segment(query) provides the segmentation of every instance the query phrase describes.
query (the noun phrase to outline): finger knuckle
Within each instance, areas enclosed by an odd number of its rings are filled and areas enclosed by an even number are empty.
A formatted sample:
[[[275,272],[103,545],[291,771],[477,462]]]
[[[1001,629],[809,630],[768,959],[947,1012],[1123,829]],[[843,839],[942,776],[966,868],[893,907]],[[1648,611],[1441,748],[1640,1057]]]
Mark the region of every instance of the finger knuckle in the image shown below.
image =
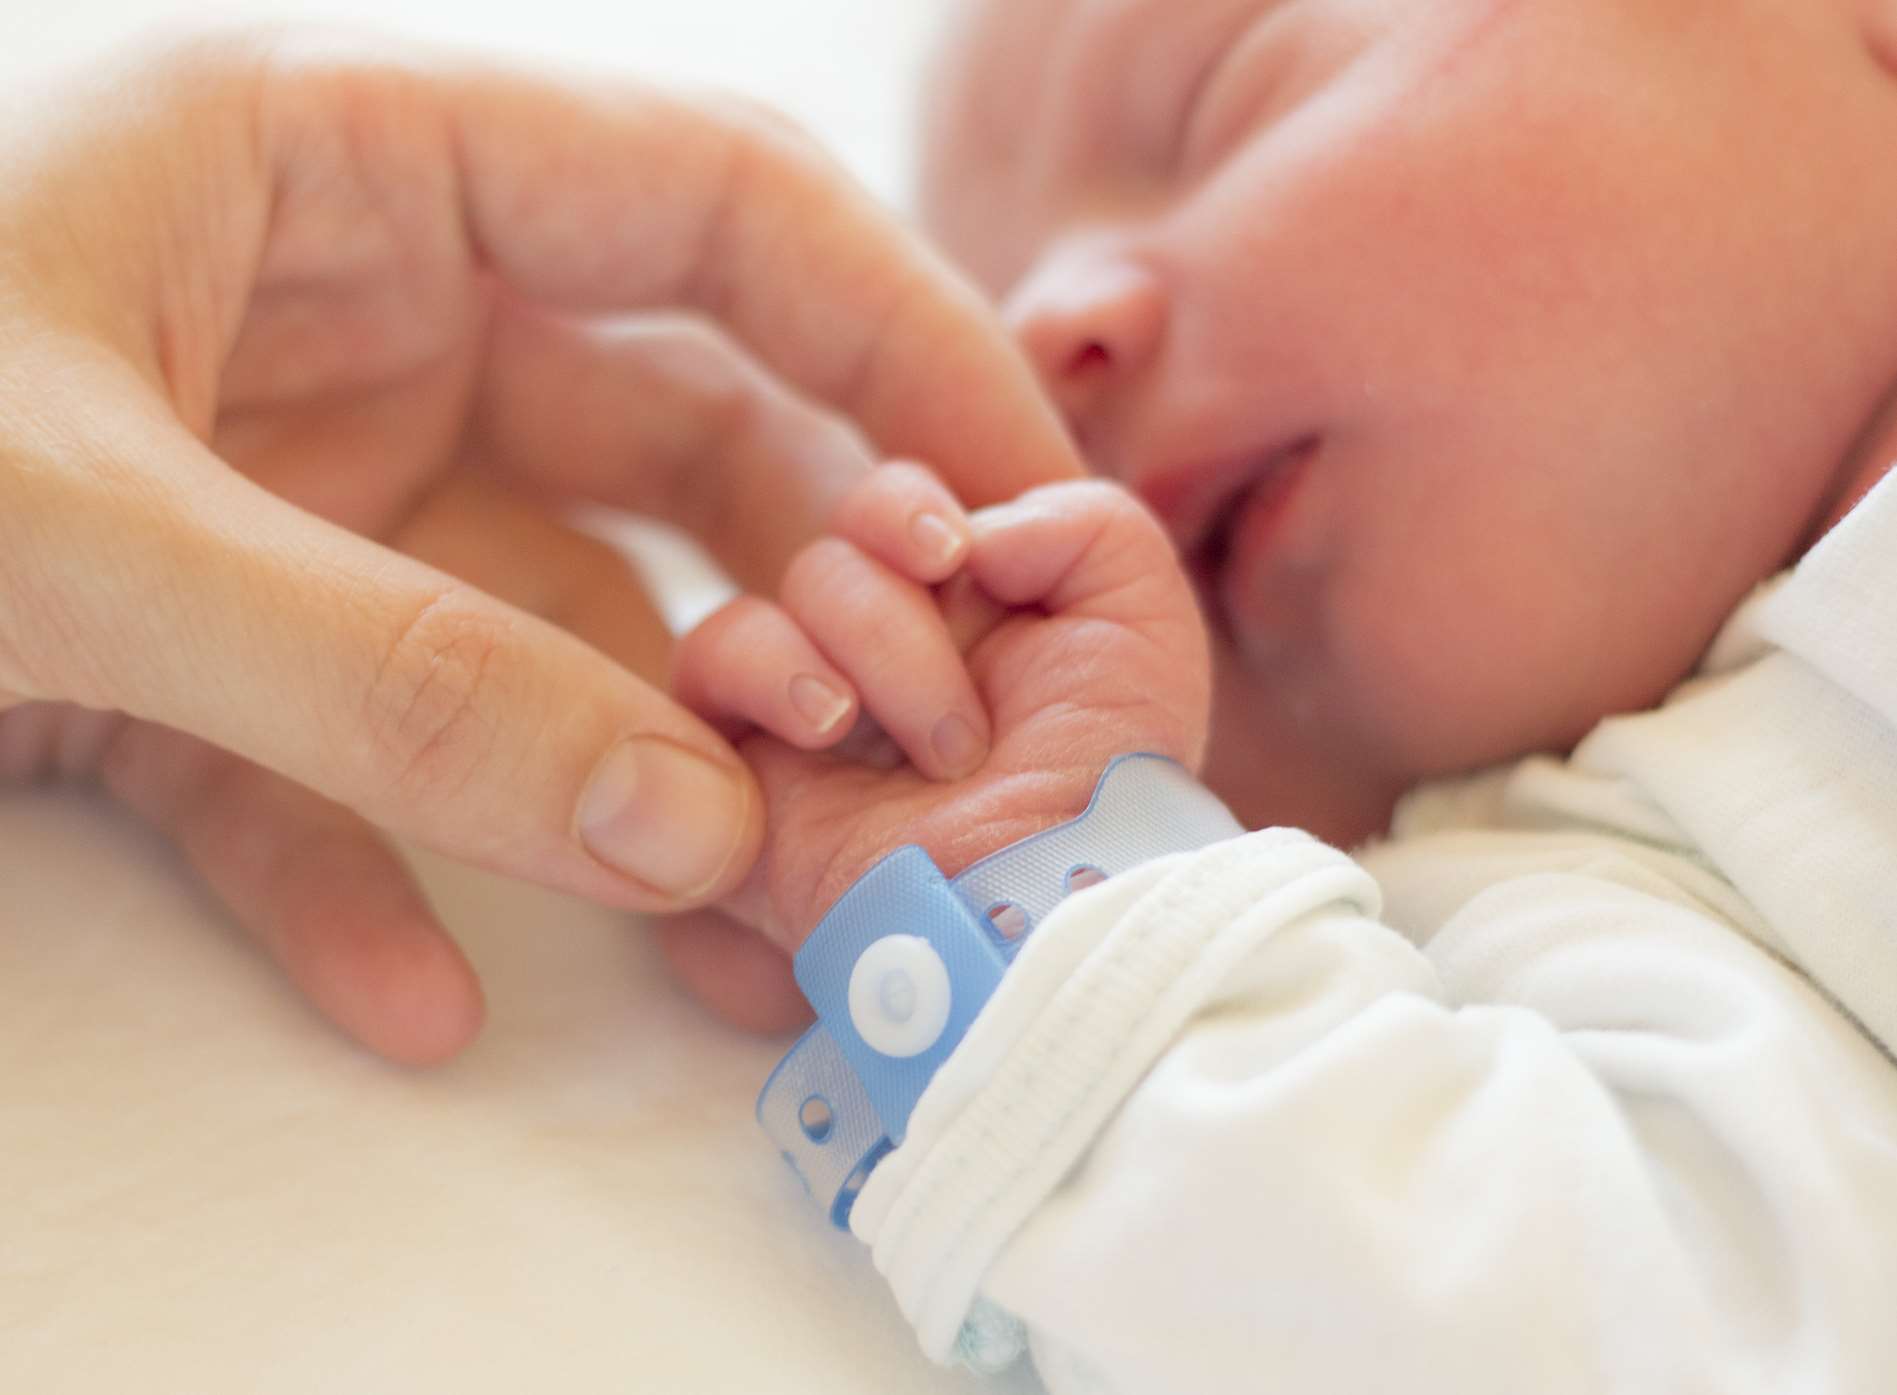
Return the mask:
[[[852,492],[851,501],[856,508],[874,511],[883,508],[932,502],[944,488],[932,473],[920,464],[906,461],[896,461],[880,465],[860,482]]]
[[[782,167],[826,178],[834,177],[836,166],[826,147],[803,124],[773,105],[741,94],[729,93],[721,100],[721,108],[728,128],[735,138]]]
[[[1104,519],[1131,520],[1139,518],[1145,511],[1134,494],[1123,486],[1106,479],[1084,479],[1051,486],[1067,495],[1072,508]]]
[[[787,569],[780,590],[780,598],[784,607],[794,615],[804,615],[812,607],[846,592],[861,570],[862,555],[854,545],[839,537],[827,536],[814,540],[798,552]]]
[[[750,648],[769,618],[771,604],[755,596],[741,595],[727,602],[702,620],[679,640],[675,663],[675,673],[697,677],[727,665]]]
[[[1172,544],[1164,526],[1145,504],[1124,486],[1108,480],[1084,480],[1052,486],[1063,494],[1063,507],[1092,524],[1096,536],[1106,545],[1134,553],[1161,556],[1172,554]]]
[[[789,211],[826,201],[840,181],[820,146],[784,115],[761,103],[729,94],[721,99],[693,103],[689,119],[709,140],[718,154],[702,162],[710,174],[696,261],[684,277],[685,303],[701,307],[714,321],[724,321],[735,288],[728,276],[732,241],[746,225],[745,210],[758,206],[774,206]]]
[[[247,83],[254,78],[270,53],[285,38],[286,28],[249,19],[199,16],[178,20],[154,32],[140,48],[139,60],[186,92],[200,92],[233,83]]]
[[[723,645],[745,646],[753,642],[777,622],[776,608],[763,598],[746,594],[733,598],[705,622],[706,640]]]
[[[856,187],[823,145],[783,113],[745,97],[729,96],[720,101],[694,105],[693,115],[718,149],[718,157],[706,165],[717,173],[708,188],[696,262],[684,279],[686,303],[698,306],[715,321],[726,322],[738,284],[731,279],[731,265],[737,239],[755,222],[746,216],[747,210],[763,207],[778,209],[788,218],[832,215],[842,193]]]
[[[878,474],[884,478],[889,487],[906,492],[925,493],[948,492],[946,485],[933,469],[919,461],[909,460],[894,460],[886,463],[879,468]]]
[[[417,94],[428,57],[421,49],[389,37],[315,23],[292,23],[272,26],[252,25],[248,31],[248,48],[262,61],[262,75],[271,86],[270,97],[293,104],[306,100],[343,114],[354,102],[376,106],[411,100]]]
[[[461,791],[494,756],[499,730],[505,660],[517,642],[510,619],[478,604],[467,589],[455,585],[430,597],[397,626],[382,654],[364,702],[363,715],[373,753],[391,791],[410,797],[447,797]]]
[[[99,561],[118,558],[112,553],[87,554],[90,539],[74,525],[80,521],[123,517],[149,529],[154,521],[111,494],[109,482],[47,463],[70,444],[61,441],[48,452],[27,450],[16,469],[4,442],[0,442],[0,599],[0,692],[16,699],[68,699],[103,707],[110,705],[107,653],[92,635],[100,628],[97,601],[100,578],[112,572]],[[52,429],[24,417],[4,425],[23,434]],[[72,558],[95,556],[91,568],[74,568]],[[8,387],[7,374],[0,368],[0,393]]]

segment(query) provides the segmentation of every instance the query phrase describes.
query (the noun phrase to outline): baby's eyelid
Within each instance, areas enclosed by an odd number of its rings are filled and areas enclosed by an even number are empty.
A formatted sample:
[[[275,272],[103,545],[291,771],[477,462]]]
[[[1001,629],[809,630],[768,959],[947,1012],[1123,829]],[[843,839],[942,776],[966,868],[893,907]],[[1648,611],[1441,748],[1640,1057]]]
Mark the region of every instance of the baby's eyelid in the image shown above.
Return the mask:
[[[1290,8],[1275,8],[1231,43],[1195,85],[1182,122],[1175,168],[1190,176],[1213,162],[1234,133],[1273,105],[1278,90],[1295,64],[1282,39]]]
[[[1195,137],[1201,124],[1208,95],[1215,87],[1241,44],[1227,43],[1212,51],[1198,68],[1184,90],[1172,144],[1172,167],[1184,168],[1195,145]]]

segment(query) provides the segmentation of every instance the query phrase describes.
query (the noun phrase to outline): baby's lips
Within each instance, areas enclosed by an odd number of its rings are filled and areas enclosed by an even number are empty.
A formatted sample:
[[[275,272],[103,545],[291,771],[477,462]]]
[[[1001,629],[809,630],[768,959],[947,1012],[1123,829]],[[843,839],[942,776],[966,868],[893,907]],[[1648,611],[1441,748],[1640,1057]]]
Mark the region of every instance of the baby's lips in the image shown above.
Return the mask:
[[[1156,516],[1173,539],[1182,556],[1190,558],[1201,552],[1226,524],[1247,495],[1307,456],[1317,446],[1318,438],[1309,432],[1300,432],[1272,443],[1239,448],[1226,454],[1135,469],[1128,476],[1127,485]]]

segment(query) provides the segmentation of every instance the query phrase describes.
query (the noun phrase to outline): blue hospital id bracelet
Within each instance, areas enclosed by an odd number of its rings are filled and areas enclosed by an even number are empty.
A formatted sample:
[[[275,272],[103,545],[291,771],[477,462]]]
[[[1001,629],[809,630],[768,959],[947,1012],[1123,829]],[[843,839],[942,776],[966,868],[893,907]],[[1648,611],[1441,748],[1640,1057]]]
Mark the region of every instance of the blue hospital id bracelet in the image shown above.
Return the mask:
[[[1118,757],[1106,768],[1084,813],[984,858],[950,881],[919,846],[903,847],[883,858],[836,901],[795,958],[795,978],[819,1017],[768,1078],[757,1102],[758,1120],[836,1226],[847,1228],[850,1208],[871,1168],[904,1137],[913,1106],[992,994],[1027,936],[1067,894],[1168,853],[1193,850],[1240,833],[1243,828],[1220,801],[1170,758],[1144,754]]]

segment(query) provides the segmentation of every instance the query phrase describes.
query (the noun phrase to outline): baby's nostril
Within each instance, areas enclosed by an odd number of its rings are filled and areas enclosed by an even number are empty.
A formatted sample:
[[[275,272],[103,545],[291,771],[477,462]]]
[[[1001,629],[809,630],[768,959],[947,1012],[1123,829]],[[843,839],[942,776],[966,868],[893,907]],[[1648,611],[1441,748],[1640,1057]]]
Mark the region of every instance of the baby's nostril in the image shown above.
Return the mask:
[[[1080,346],[1071,359],[1068,366],[1068,373],[1073,374],[1084,373],[1109,366],[1113,358],[1105,344],[1097,340],[1089,340]]]

